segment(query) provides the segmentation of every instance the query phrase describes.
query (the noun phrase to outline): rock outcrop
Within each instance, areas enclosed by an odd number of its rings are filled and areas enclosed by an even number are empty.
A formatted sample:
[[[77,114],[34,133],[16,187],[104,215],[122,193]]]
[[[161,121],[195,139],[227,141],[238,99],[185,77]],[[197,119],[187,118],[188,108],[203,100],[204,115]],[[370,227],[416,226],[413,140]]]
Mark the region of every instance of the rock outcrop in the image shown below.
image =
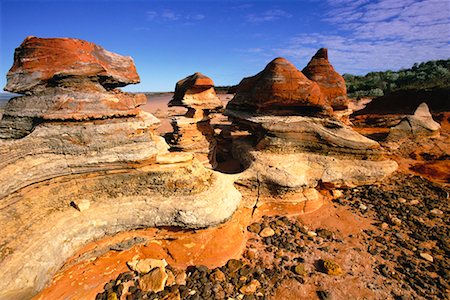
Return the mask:
[[[227,106],[225,113],[238,127],[251,133],[251,136],[238,137],[233,140],[233,154],[247,169],[240,177],[240,183],[250,186],[257,184],[260,188],[265,186],[270,194],[283,194],[282,201],[286,201],[288,192],[293,202],[308,201],[318,197],[316,187],[324,187],[328,188],[353,186],[373,183],[392,173],[397,167],[396,162],[383,160],[383,151],[378,143],[359,134],[341,122],[331,113],[334,101],[338,102],[346,97],[339,78],[333,74],[334,79],[326,79],[319,73],[331,74],[330,67],[326,58],[326,51],[320,50],[307,68],[311,77],[322,84],[310,80],[285,60],[278,58],[268,64],[264,71],[249,79],[244,79],[239,86],[236,95]],[[305,91],[312,87],[315,92],[297,93],[293,91]],[[301,104],[301,108],[293,105],[293,103]],[[333,90],[333,81],[338,82]],[[314,110],[304,108],[314,106]]]
[[[150,114],[142,112],[139,107],[146,99],[144,95],[124,93],[114,88],[139,81],[132,59],[111,53],[98,46],[84,41],[71,39],[44,39],[31,37],[25,40],[15,53],[14,65],[8,74],[7,90],[27,94],[13,99],[7,104],[0,126],[0,239],[1,299],[27,299],[44,287],[51,277],[76,250],[88,242],[120,231],[149,226],[180,226],[186,228],[204,227],[220,223],[231,216],[239,204],[240,194],[233,186],[233,178],[206,169],[189,153],[169,153],[167,143],[154,132],[160,121]]]
[[[217,143],[214,137],[214,131],[210,123],[209,111],[221,108],[223,106],[220,100],[216,95],[214,88],[214,82],[208,77],[200,73],[196,73],[177,82],[173,99],[169,102],[169,106],[180,106],[188,109],[184,116],[178,116],[173,118],[171,123],[174,130],[169,136],[171,147],[176,150],[192,152],[200,154],[199,159],[203,156],[207,158],[206,164],[214,168],[216,164],[216,147]]]
[[[333,109],[327,103],[317,83],[310,80],[292,64],[284,58],[276,58],[267,65],[264,70],[252,77],[244,78],[238,86],[236,94],[232,100],[227,105],[227,109],[254,112],[263,112],[267,114],[282,115],[291,115],[320,114],[331,115]]]
[[[434,121],[428,107],[426,103],[421,103],[417,108],[414,114],[405,117],[401,120],[399,124],[391,128],[389,134],[387,138],[387,142],[394,142],[400,143],[406,139],[417,140],[428,137],[434,137],[439,136],[440,130],[440,124]]]
[[[302,71],[303,74],[312,81],[317,82],[326,101],[334,110],[344,110],[348,109],[349,102],[347,96],[346,86],[344,78],[334,70],[328,59],[328,50],[325,48],[320,48],[312,58],[306,67]]]

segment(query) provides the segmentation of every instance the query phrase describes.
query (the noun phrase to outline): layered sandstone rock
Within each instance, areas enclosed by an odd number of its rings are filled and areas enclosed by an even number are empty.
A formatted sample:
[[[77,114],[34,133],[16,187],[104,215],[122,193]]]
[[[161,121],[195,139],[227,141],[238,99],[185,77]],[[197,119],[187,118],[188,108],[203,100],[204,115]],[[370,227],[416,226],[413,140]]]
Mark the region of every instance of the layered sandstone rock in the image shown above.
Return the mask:
[[[329,64],[324,50],[320,50],[307,67],[308,75],[316,81],[310,80],[284,59],[275,59],[260,73],[252,78],[244,79],[238,87],[236,96],[231,100],[225,112],[235,124],[252,135],[233,139],[233,154],[247,169],[240,177],[240,182],[248,187],[256,184],[260,187],[265,186],[269,194],[279,194],[283,195],[279,201],[284,201],[290,197],[294,203],[318,198],[317,187],[342,187],[369,184],[382,179],[393,172],[397,166],[395,162],[383,160],[383,152],[379,144],[357,133],[340,121],[332,112],[333,103],[339,103],[346,98],[345,82],[341,85],[340,75],[331,72],[333,68]],[[336,109],[342,107],[335,104]],[[290,196],[284,197],[287,192]]]
[[[334,70],[328,59],[328,50],[325,48],[320,48],[312,58],[306,67],[302,71],[303,74],[312,81],[317,82],[327,102],[332,106],[333,110],[344,110],[348,109],[349,102],[347,96],[346,86],[344,78]]]
[[[406,139],[419,140],[423,138],[431,137],[435,137],[439,136],[440,130],[440,124],[434,121],[428,107],[426,103],[421,103],[417,108],[414,114],[405,117],[401,120],[399,124],[391,128],[389,134],[387,138],[387,142],[394,142],[400,143]]]
[[[177,82],[173,99],[169,102],[169,106],[182,106],[188,109],[184,116],[173,117],[171,124],[174,130],[170,137],[170,143],[173,149],[183,151],[198,153],[207,157],[207,164],[215,168],[216,162],[215,156],[217,143],[214,137],[214,131],[210,123],[209,111],[221,108],[222,104],[220,100],[216,95],[214,88],[214,82],[208,77],[200,73],[196,73]]]
[[[331,114],[332,110],[330,105],[328,105],[325,98],[321,92],[318,84],[310,80],[292,64],[284,58],[276,58],[267,65],[264,70],[252,77],[244,78],[237,87],[236,96],[228,103],[227,108],[233,110],[270,113],[277,115],[294,115],[317,114]]]
[[[145,96],[124,93],[113,88],[140,81],[132,60],[109,52],[96,45],[80,40],[27,38],[16,51],[14,64],[8,75],[7,90],[27,94],[11,99],[0,122],[0,248],[0,268],[3,274],[0,283],[0,299],[27,299],[45,286],[50,278],[75,251],[88,242],[119,231],[150,226],[181,226],[187,228],[204,227],[220,223],[231,216],[240,201],[240,194],[233,187],[233,178],[207,170],[189,153],[169,153],[166,141],[154,133],[160,121],[150,114],[140,111],[139,106],[145,102]]]

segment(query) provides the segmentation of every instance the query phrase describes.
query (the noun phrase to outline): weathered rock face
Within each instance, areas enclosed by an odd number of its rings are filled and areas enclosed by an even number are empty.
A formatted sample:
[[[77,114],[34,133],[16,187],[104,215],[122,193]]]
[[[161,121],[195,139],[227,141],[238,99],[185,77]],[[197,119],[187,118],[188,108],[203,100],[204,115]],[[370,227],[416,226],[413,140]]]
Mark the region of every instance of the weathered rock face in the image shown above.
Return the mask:
[[[177,82],[173,99],[169,102],[169,106],[179,106],[196,109],[209,110],[217,109],[223,107],[222,103],[215,93],[213,80],[206,76],[198,72],[197,72]]]
[[[268,114],[285,115],[290,115],[331,114],[332,108],[327,104],[318,84],[310,80],[292,64],[284,58],[276,58],[267,65],[263,71],[252,77],[245,78],[239,83],[235,97],[227,104],[227,109],[256,112],[263,112]]]
[[[231,216],[239,204],[240,194],[233,186],[233,178],[206,169],[189,153],[169,153],[167,143],[154,132],[160,121],[150,114],[140,111],[139,106],[145,103],[146,96],[129,94],[110,88],[138,81],[132,60],[110,53],[98,46],[81,40],[28,38],[16,51],[15,63],[8,76],[7,89],[28,94],[11,99],[0,122],[0,236],[0,268],[3,274],[0,283],[0,299],[27,299],[44,287],[51,277],[76,250],[88,242],[119,231],[148,226],[179,226],[187,228],[205,227],[220,223]],[[48,47],[48,64],[44,64],[43,51]],[[79,53],[72,46],[84,50]],[[58,62],[58,55],[62,56],[62,62]]]
[[[54,86],[68,86],[72,89],[85,89],[82,84],[86,82],[97,82],[102,86],[109,89],[139,82],[140,80],[131,57],[125,57],[108,51],[97,45],[83,40],[67,38],[45,38],[29,37],[15,50],[14,63],[7,75],[7,84],[4,90],[17,93],[36,92]]]
[[[340,120],[345,119],[345,114],[336,114],[347,108],[345,82],[329,63],[326,49],[320,49],[304,70],[306,76],[283,58],[274,59],[261,73],[241,81],[236,95],[229,103],[225,112],[237,126],[251,133],[250,137],[238,137],[233,140],[233,154],[247,169],[240,177],[241,183],[250,186],[255,184],[267,186],[269,193],[284,193],[288,190],[291,195],[297,193],[299,197],[291,197],[297,202],[306,200],[305,191],[311,200],[315,187],[339,187],[369,184],[381,179],[392,173],[397,167],[396,162],[383,160],[383,151],[378,143],[366,138],[354,131]]]
[[[320,87],[321,91],[325,98],[327,103],[332,106],[333,110],[344,110],[348,108],[348,101],[346,87],[344,78],[334,70],[328,59],[328,50],[325,48],[320,48],[312,58],[306,67],[302,71],[303,74],[312,81],[317,82]]]
[[[410,139],[419,140],[423,138],[430,137],[434,137],[439,136],[440,130],[440,124],[434,121],[428,107],[426,103],[421,103],[417,108],[414,115],[407,116],[396,126],[391,128],[387,140],[389,142],[400,142],[400,144],[403,140]]]
[[[382,179],[396,170],[397,166],[396,162],[383,160],[382,151],[378,143],[359,134],[339,121],[322,118],[295,116],[257,116],[235,111],[228,111],[227,114],[238,123],[247,128],[257,136],[256,141],[245,139],[234,141],[233,154],[249,169],[240,177],[240,181],[251,181],[257,178],[261,182],[280,188],[297,189],[313,188],[320,185],[327,187],[344,187],[370,184]]]
[[[214,88],[214,82],[208,77],[198,72],[177,82],[173,99],[169,102],[169,106],[181,106],[189,109],[184,116],[180,116],[173,118],[171,123],[174,130],[170,137],[170,144],[172,148],[177,150],[194,152],[207,157],[206,165],[215,167],[216,163],[215,155],[217,142],[214,137],[214,131],[210,123],[209,111],[220,108],[223,106],[220,100],[216,95]]]

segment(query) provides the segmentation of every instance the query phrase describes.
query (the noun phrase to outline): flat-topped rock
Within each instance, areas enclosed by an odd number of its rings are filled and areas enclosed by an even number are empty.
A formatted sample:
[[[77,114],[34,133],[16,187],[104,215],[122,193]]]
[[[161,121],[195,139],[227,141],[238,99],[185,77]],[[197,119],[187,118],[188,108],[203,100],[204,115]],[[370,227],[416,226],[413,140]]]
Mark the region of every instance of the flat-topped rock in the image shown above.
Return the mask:
[[[302,71],[303,74],[311,80],[317,82],[328,103],[332,106],[334,110],[344,110],[348,108],[348,101],[345,81],[343,77],[334,70],[328,59],[328,50],[325,48],[320,48],[312,58],[306,67]]]
[[[197,109],[206,109],[211,110],[220,108],[223,106],[220,100],[217,96],[214,89],[214,83],[212,79],[198,72],[197,72],[177,82],[173,99],[169,102],[168,106],[179,106]]]
[[[235,97],[227,104],[227,109],[244,111],[263,112],[267,114],[282,115],[330,115],[332,111],[331,107],[327,104],[318,84],[310,80],[291,63],[287,60],[283,58],[276,58],[267,65],[264,70],[252,77],[244,78],[239,84]]]
[[[269,148],[273,151],[284,152],[296,152],[300,150],[315,152],[322,152],[327,154],[336,153],[343,155],[379,155],[381,151],[380,145],[375,141],[363,136],[339,121],[326,118],[309,117],[299,116],[280,116],[258,115],[229,110],[225,113],[237,122],[248,126],[252,132],[256,134],[269,131],[270,135],[263,135],[257,144],[256,149],[265,149]]]
[[[107,89],[124,86],[128,84],[139,83],[140,80],[131,57],[126,57],[110,52],[99,46],[83,40],[68,38],[49,38],[27,37],[15,51],[14,56],[14,63],[7,75],[7,84],[4,90],[17,93],[35,92],[56,85],[64,85],[74,89],[83,89],[83,84],[73,84],[73,78],[79,80],[97,82]]]

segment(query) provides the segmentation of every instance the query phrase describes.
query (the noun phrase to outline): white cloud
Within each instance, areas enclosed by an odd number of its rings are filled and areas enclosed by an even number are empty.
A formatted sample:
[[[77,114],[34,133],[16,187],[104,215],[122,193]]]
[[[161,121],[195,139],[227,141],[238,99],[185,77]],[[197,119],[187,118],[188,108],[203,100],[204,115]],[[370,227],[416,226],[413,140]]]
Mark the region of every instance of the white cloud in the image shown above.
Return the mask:
[[[163,22],[188,21],[189,21],[189,24],[196,21],[200,21],[206,18],[207,17],[203,14],[198,13],[194,14],[185,14],[179,13],[175,11],[167,9],[163,9],[165,10],[153,11],[148,11],[146,12],[146,16],[148,21],[158,22],[162,23]]]
[[[264,48],[264,54],[270,53],[274,56],[284,56],[296,63],[299,68],[303,68],[318,48],[325,47],[329,48],[329,59],[339,72],[355,73],[360,74],[375,70],[398,69],[404,67],[410,67],[413,63],[435,59],[446,59],[450,57],[450,6],[447,0],[428,0],[424,1],[410,0],[379,0],[375,1],[361,0],[328,0],[327,10],[323,21],[330,23],[336,28],[330,32],[319,32],[312,34],[299,33],[279,48]]]
[[[283,10],[279,9],[273,9],[257,14],[256,13],[250,14],[246,16],[246,21],[252,23],[258,23],[262,22],[273,21],[284,18],[290,18],[293,16],[292,15]]]

